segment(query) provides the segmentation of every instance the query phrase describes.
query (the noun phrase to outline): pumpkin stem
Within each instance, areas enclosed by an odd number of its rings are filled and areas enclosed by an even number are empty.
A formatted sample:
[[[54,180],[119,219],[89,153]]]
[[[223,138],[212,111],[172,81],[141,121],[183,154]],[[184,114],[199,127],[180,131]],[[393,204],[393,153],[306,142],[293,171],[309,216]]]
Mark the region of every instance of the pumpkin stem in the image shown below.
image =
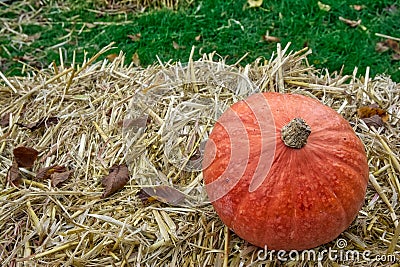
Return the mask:
[[[285,145],[289,147],[294,148],[300,149],[301,148],[307,143],[307,139],[311,132],[311,128],[310,127],[303,119],[299,118],[294,118],[287,124],[283,127],[282,128],[281,133],[281,137]]]

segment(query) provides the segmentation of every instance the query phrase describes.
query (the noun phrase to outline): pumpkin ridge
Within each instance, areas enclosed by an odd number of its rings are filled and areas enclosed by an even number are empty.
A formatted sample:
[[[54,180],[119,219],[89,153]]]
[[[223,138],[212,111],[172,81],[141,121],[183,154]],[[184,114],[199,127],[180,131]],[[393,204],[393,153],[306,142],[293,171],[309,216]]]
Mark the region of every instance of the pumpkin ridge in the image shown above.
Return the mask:
[[[282,200],[278,194],[277,196],[275,192],[279,192],[282,185],[285,185],[285,177],[277,177],[275,173],[281,173],[282,171],[276,169],[280,166],[273,162],[270,171],[264,181],[262,186],[253,192],[251,193],[245,192],[249,187],[251,179],[251,175],[247,176],[249,173],[246,172],[246,178],[242,180],[240,185],[241,191],[237,192],[229,192],[229,194],[240,194],[241,200],[236,203],[235,210],[237,211],[234,215],[231,221],[231,229],[240,236],[240,233],[244,226],[237,223],[238,221],[242,221],[249,216],[249,209],[253,208],[252,206],[248,207],[248,203],[254,203],[252,204],[263,206],[262,210],[265,214],[264,219],[265,223],[270,223],[272,219],[266,217],[269,212],[269,206],[278,206]],[[262,204],[255,204],[253,199],[256,194],[260,194],[260,189],[264,194],[264,199],[260,200]],[[295,226],[294,213],[295,209],[293,205],[290,225],[291,233],[295,232]],[[281,156],[285,157],[284,155],[287,151],[278,149],[281,155],[279,157],[276,153],[275,156],[274,161]],[[253,227],[253,221],[249,221],[246,227]],[[293,199],[290,199],[289,203],[293,203]],[[268,236],[263,237],[268,239]],[[283,143],[279,145],[284,146]],[[288,195],[292,198],[291,194]]]
[[[265,179],[268,180],[274,180],[270,183],[274,186],[271,191],[274,192],[278,192],[280,191],[276,188],[278,184],[285,184],[285,188],[288,184],[290,187],[290,193],[286,202],[291,203],[291,207],[290,211],[287,207],[285,209],[289,215],[290,221],[287,226],[291,230],[287,233],[288,243],[292,242],[295,238],[294,236],[298,228],[296,223],[297,219],[296,209],[295,204],[295,198],[292,192],[295,192],[294,183],[287,182],[287,180],[290,180],[289,174],[287,173],[287,169],[291,169],[290,165],[296,162],[295,156],[296,157],[295,153],[293,153],[292,149],[287,149],[286,145],[283,142],[279,136],[279,141],[276,156],[275,160],[274,158],[273,169],[270,171],[271,175]],[[275,198],[275,202],[281,202],[283,198]],[[274,195],[270,196],[274,199]],[[281,164],[285,161],[286,163]],[[280,175],[275,174],[279,173]]]
[[[338,160],[333,160],[330,162],[326,162],[326,160],[317,155],[316,151],[313,151],[313,154],[311,158],[317,158],[322,161],[321,163],[315,162],[309,167],[309,171],[315,172],[313,176],[323,180],[327,191],[331,193],[339,204],[343,211],[343,213],[346,217],[345,221],[350,222],[354,220],[354,218],[350,217],[351,212],[346,209],[348,209],[347,205],[344,205],[343,201],[346,201],[336,193],[344,190],[344,188],[338,188],[336,191],[333,186],[329,186],[333,181],[322,175],[316,175],[325,172],[321,167],[322,165],[327,164],[336,163],[336,167],[332,167],[332,169],[342,168],[346,170],[349,170],[354,174],[350,177],[356,177],[359,171],[352,163],[346,162],[344,157],[340,157],[335,154],[331,156]],[[352,184],[347,186],[345,190],[351,195],[359,194],[362,190],[361,191],[362,182],[360,181],[356,184],[353,183],[358,181],[357,179],[351,179]],[[341,180],[347,177],[340,177]],[[345,184],[347,184],[349,180],[348,178]]]
[[[287,162],[308,162],[305,168],[312,172],[308,175],[311,177],[318,177],[318,178],[324,186],[326,192],[334,198],[343,215],[345,216],[340,224],[346,229],[347,222],[351,223],[354,219],[352,216],[352,211],[347,211],[348,206],[343,203],[342,198],[337,193],[334,187],[328,186],[333,182],[322,174],[325,172],[323,167],[327,164],[332,164],[326,162],[326,156],[324,156],[325,151],[332,151],[332,147],[328,146],[321,148],[318,143],[309,142],[310,144],[297,152],[290,149],[284,150],[290,152],[291,156],[296,155],[296,159],[291,158],[285,153],[281,153],[277,154],[278,157],[282,157],[285,161],[280,161],[281,165],[291,170],[293,167],[289,166]],[[350,161],[346,161],[346,157],[341,157],[334,153],[331,155],[336,159],[331,161],[336,163],[338,165],[329,169],[342,168],[351,172],[348,178],[357,177],[362,168],[359,168]],[[342,190],[348,191],[351,190],[350,195],[355,194],[353,195],[361,196],[361,192],[364,191],[362,180],[355,179],[351,179],[352,183],[352,186],[346,186],[343,188],[344,183],[341,183],[341,188],[338,188],[338,193]],[[335,150],[343,151],[343,154],[350,153],[355,153],[354,149],[356,149],[357,158],[361,158],[362,151],[360,150],[358,145],[348,148],[348,144],[342,144],[338,145],[335,145]],[[298,216],[296,208],[295,219]],[[345,177],[341,177],[340,179],[342,182]],[[293,192],[298,191],[297,189],[292,189]],[[278,147],[278,151],[282,152]],[[348,199],[343,200],[348,202]],[[315,159],[319,159],[316,162]]]
[[[335,229],[340,229],[337,235],[347,227],[349,220],[349,215],[346,211],[345,206],[339,197],[329,184],[329,180],[321,174],[320,168],[316,166],[320,164],[309,160],[316,156],[312,153],[304,153],[301,159],[308,163],[302,167],[307,167],[307,171],[301,171],[297,174],[299,178],[296,188],[292,189],[295,205],[295,227],[297,235],[296,235],[294,240],[304,238],[301,234],[306,230],[303,229],[320,229],[325,227],[319,224],[319,222],[323,223],[323,221],[316,220],[311,224],[307,226],[305,223],[309,222],[310,217],[303,218],[306,211],[310,208],[309,212],[316,213],[318,212],[323,214],[327,210],[336,211],[336,216],[332,217],[330,224],[326,226],[326,232],[330,232],[330,235],[336,235]],[[331,240],[310,240],[304,242],[309,244],[304,247],[308,247],[310,243],[316,242],[325,243]],[[307,181],[311,179],[307,177],[314,177],[313,182],[302,183],[301,180]],[[302,207],[306,207],[306,209],[302,211]],[[309,190],[304,191],[305,188]],[[312,188],[316,185],[315,189]],[[328,216],[326,213],[324,216]],[[312,230],[307,230],[308,232]]]
[[[298,226],[296,222],[297,222],[298,218],[295,200],[295,196],[294,196],[293,192],[295,192],[295,187],[294,189],[295,184],[293,183],[289,183],[290,187],[290,191],[292,192],[289,196],[291,197],[290,198],[289,202],[292,203],[292,218],[290,222],[290,227],[292,230],[288,236],[291,243],[294,239],[295,241],[295,232],[296,234],[298,230]],[[283,149],[283,151],[288,152],[290,153],[289,161],[289,163],[295,162],[292,158],[294,153],[291,153],[291,150],[285,149]],[[284,146],[286,146],[285,143]]]
[[[238,221],[242,221],[245,217],[250,218],[252,213],[248,211],[253,207],[248,207],[248,203],[255,203],[251,201],[255,196],[251,193],[245,195],[238,204],[236,208],[238,212],[234,216],[232,222],[232,230],[240,236],[240,233],[244,226],[237,223]],[[265,199],[261,200],[262,205],[264,209],[262,209],[265,214],[262,219],[266,225],[267,224],[274,223],[276,220],[276,218],[269,208],[270,206],[274,207],[278,206],[283,200],[279,197],[275,197],[270,195],[265,197]],[[287,228],[290,229],[289,233],[280,231],[273,233],[276,234],[283,234],[291,237],[289,242],[292,242],[293,238],[293,234],[296,230],[295,227],[294,208],[293,206],[292,211],[293,216],[289,216],[290,218],[290,222]],[[253,220],[250,220],[246,226],[250,228],[255,227]],[[263,232],[264,236],[264,240],[270,239],[269,232]],[[278,188],[272,183],[271,191],[276,192]],[[255,235],[254,240],[250,240],[253,242],[261,237]],[[293,203],[293,199],[288,202]],[[253,192],[257,194],[257,190]],[[245,211],[242,213],[239,211]],[[263,246],[260,243],[259,246]],[[261,231],[258,233],[261,234]]]
[[[360,172],[360,166],[356,165],[351,162],[351,159],[347,158],[346,155],[350,154],[354,154],[353,159],[356,155],[358,157],[363,155],[364,151],[363,150],[359,150],[355,151],[357,147],[350,144],[353,142],[358,140],[355,140],[355,139],[350,142],[346,144],[337,144],[333,147],[329,145],[323,144],[310,144],[311,150],[314,151],[319,151],[319,150],[335,152],[331,154],[331,158],[333,158],[345,164],[344,168],[351,168],[356,173]],[[329,143],[334,142],[334,140],[330,141],[329,142]]]

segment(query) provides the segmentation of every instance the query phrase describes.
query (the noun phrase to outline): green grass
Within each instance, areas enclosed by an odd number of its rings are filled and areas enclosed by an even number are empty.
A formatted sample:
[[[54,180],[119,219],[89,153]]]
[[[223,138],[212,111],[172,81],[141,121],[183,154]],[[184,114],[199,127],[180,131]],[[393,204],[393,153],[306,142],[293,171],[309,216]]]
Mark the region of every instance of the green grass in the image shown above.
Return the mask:
[[[200,57],[201,53],[210,53],[214,51],[226,58],[228,63],[234,63],[246,53],[250,53],[241,64],[250,63],[258,57],[269,58],[276,49],[276,43],[263,42],[261,37],[268,31],[271,36],[279,37],[283,45],[291,41],[291,50],[300,50],[306,45],[312,48],[313,53],[309,58],[310,63],[319,68],[327,68],[332,72],[340,69],[344,66],[343,73],[350,74],[357,65],[361,75],[367,66],[371,66],[371,76],[384,72],[397,81],[400,80],[400,61],[391,61],[391,52],[379,53],[375,51],[375,44],[383,39],[374,35],[378,33],[399,37],[400,6],[397,2],[397,9],[393,11],[386,10],[394,1],[365,0],[361,1],[341,1],[325,0],[321,2],[332,6],[329,12],[320,9],[315,1],[286,0],[280,1],[264,1],[261,8],[246,8],[246,1],[219,1],[211,0],[195,1],[176,10],[164,9],[148,9],[144,14],[130,9],[123,11],[105,9],[104,5],[72,0],[68,1],[48,1],[45,6],[34,6],[39,1],[31,1],[31,7],[17,0],[9,8],[1,7],[0,12],[2,32],[0,30],[0,70],[7,75],[21,75],[21,65],[17,59],[37,67],[47,66],[53,61],[59,62],[59,44],[68,41],[60,48],[72,60],[72,51],[77,51],[77,61],[82,60],[84,51],[93,54],[113,40],[118,48],[113,53],[123,50],[127,55],[127,60],[137,51],[143,67],[155,63],[157,54],[162,61],[187,61],[192,46],[196,47],[195,58]],[[21,36],[4,29],[4,19],[15,30],[30,36],[40,33],[41,37],[21,43]],[[361,19],[366,31],[359,27],[353,28],[339,20],[339,16],[353,20]],[[26,14],[32,14],[41,8],[34,18],[15,24],[22,8]],[[126,36],[141,33],[140,41],[132,41]],[[350,7],[351,3],[364,5],[363,10],[357,11]],[[173,41],[179,45],[181,49],[174,49]],[[201,36],[200,40],[196,40],[196,36]],[[100,13],[91,10],[96,8]]]

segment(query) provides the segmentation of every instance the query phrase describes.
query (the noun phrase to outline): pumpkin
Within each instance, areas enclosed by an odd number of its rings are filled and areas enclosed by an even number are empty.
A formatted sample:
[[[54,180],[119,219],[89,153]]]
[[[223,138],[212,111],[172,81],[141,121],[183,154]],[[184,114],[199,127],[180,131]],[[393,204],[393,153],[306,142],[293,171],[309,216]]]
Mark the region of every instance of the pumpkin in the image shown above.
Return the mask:
[[[224,112],[213,127],[205,146],[203,162],[203,176],[209,198],[215,210],[223,222],[240,237],[252,244],[264,248],[279,250],[301,250],[313,248],[332,241],[348,228],[357,215],[363,204],[366,192],[369,173],[366,154],[362,143],[346,120],[334,110],[315,99],[301,95],[268,92],[255,94],[242,101],[237,102]]]

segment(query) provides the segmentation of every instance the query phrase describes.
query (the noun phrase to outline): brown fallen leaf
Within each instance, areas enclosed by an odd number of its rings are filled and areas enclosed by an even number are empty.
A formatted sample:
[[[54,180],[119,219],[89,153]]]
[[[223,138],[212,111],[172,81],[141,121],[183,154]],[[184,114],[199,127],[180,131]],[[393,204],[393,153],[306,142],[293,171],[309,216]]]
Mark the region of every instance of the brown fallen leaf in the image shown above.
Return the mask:
[[[30,55],[23,55],[21,56],[17,56],[13,57],[14,62],[15,61],[19,61],[30,62],[35,61],[35,57],[34,57]]]
[[[115,59],[116,58],[118,57],[118,54],[113,53],[106,56],[106,57],[108,61],[113,62]]]
[[[202,37],[201,35],[197,35],[195,38],[195,41],[200,41]]]
[[[155,202],[156,200],[156,199],[152,197],[150,193],[147,193],[143,188],[141,189],[136,193],[136,197],[137,197],[141,200],[143,204],[146,204],[151,202]]]
[[[141,33],[137,33],[132,35],[127,35],[127,37],[131,40],[135,42],[140,41],[141,37]]]
[[[59,118],[57,117],[45,117],[40,119],[36,122],[27,124],[15,123],[18,125],[27,128],[32,131],[36,130],[40,128],[47,127],[53,124],[57,124],[59,122]]]
[[[351,5],[351,6],[354,10],[358,11],[362,10],[365,6],[359,5]]]
[[[51,184],[53,187],[57,187],[60,184],[68,179],[70,179],[69,178],[73,172],[73,170],[69,170],[71,171],[57,172],[55,172],[50,176],[51,180]]]
[[[117,122],[117,126],[119,127],[123,127],[124,129],[128,129],[133,131],[136,132],[142,128],[143,128],[151,123],[151,117],[146,117],[144,118],[144,116],[133,119],[129,119],[131,118],[121,120]]]
[[[113,108],[112,107],[108,109],[105,114],[107,117],[111,117],[113,110]]]
[[[342,21],[351,27],[356,27],[360,25],[361,23],[361,19],[357,20],[358,21],[351,20],[341,17],[339,17],[339,20]]]
[[[148,187],[144,187],[140,189],[136,195],[142,202],[144,204],[151,202],[157,201],[169,204],[171,204],[175,205],[181,203],[185,198],[185,194],[184,194],[178,190],[170,186],[161,185],[161,186]]]
[[[129,172],[128,168],[125,163],[124,165],[113,165],[110,169],[110,170],[109,174],[102,179],[102,184],[105,188],[105,190],[102,195],[102,198],[105,198],[109,196],[119,190],[122,189],[129,180]]]
[[[27,36],[24,38],[24,42],[30,42],[35,41],[35,40],[40,38],[41,34],[39,31],[38,33],[31,35]]]
[[[173,41],[173,47],[175,50],[186,49],[186,46],[182,46],[177,43],[178,42]]]
[[[136,66],[140,66],[141,63],[140,60],[139,56],[137,52],[135,52],[132,56],[132,63]]]
[[[392,61],[396,61],[400,60],[400,47],[399,42],[396,41],[388,38],[385,41],[376,43],[375,47],[375,51],[382,53],[388,51],[388,50],[392,50],[394,52],[391,56]]]
[[[400,53],[400,47],[398,42],[394,40],[390,39],[386,39],[385,42],[388,47],[397,53]]]
[[[394,53],[393,55],[392,53],[391,59],[394,61],[399,61],[400,59],[400,53]]]
[[[36,175],[35,179],[41,181],[45,180],[50,178],[52,174],[57,173],[61,173],[66,172],[66,168],[64,166],[54,165],[52,166],[51,166],[39,169],[36,173]]]
[[[388,113],[377,105],[376,104],[372,104],[372,105],[360,107],[357,111],[358,117],[362,119],[369,127],[373,126],[376,128],[382,127],[386,121],[388,121],[389,117]]]
[[[22,177],[20,173],[19,172],[18,162],[14,161],[13,162],[9,169],[7,173],[7,181],[11,184],[18,186],[20,182]]]
[[[376,115],[380,116],[385,123],[389,118],[389,116],[386,111],[382,109],[376,104],[370,104],[372,105],[364,106],[360,107],[357,111],[358,116],[362,119],[364,118],[368,118],[373,116]]]
[[[9,124],[11,113],[6,113],[2,115],[0,121],[0,126],[5,127],[7,127]]]
[[[140,129],[144,129],[149,123],[151,123],[151,117],[144,114],[139,117],[133,119],[129,118],[127,118],[122,121],[122,125],[124,129],[128,129],[131,131],[136,132],[140,130]]]
[[[25,167],[29,168],[33,166],[34,161],[37,159],[39,152],[33,148],[29,147],[21,146],[22,147],[18,147],[13,150],[14,160],[18,165],[18,167]]]
[[[279,37],[271,36],[267,34],[262,36],[262,40],[268,42],[279,42],[281,41]]]
[[[380,42],[376,43],[375,47],[375,51],[381,53],[388,51],[390,49],[385,42]]]
[[[380,116],[378,115],[373,115],[373,116],[366,118],[362,118],[362,119],[366,124],[368,127],[372,127],[373,126],[377,129],[384,126],[384,122]]]

